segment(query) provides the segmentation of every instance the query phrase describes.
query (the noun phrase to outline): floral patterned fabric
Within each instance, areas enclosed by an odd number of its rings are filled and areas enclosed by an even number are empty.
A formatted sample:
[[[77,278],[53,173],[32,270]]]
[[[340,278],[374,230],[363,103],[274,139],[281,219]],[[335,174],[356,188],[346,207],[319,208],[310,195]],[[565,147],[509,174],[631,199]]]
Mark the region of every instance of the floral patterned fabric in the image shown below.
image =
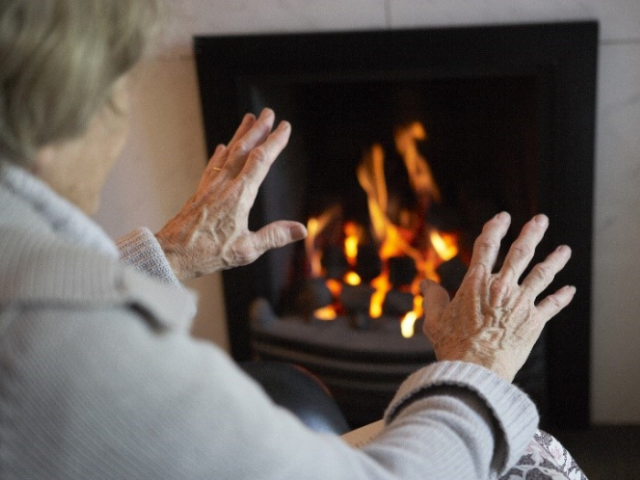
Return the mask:
[[[516,465],[499,480],[589,480],[566,449],[556,438],[545,432],[537,430],[525,453]]]

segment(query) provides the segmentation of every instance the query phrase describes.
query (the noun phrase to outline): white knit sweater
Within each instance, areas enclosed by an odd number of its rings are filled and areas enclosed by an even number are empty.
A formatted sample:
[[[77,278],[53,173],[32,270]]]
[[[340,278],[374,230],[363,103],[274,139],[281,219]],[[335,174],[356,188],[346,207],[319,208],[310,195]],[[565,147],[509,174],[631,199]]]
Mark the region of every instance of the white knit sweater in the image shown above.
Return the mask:
[[[6,167],[0,175],[0,479],[196,479],[456,479],[495,478],[518,460],[538,423],[536,409],[524,393],[484,368],[460,362],[438,363],[421,369],[404,382],[386,413],[387,426],[377,438],[362,449],[353,449],[338,437],[310,432],[294,416],[275,406],[255,383],[247,377],[216,346],[190,338],[187,332],[195,298],[179,285],[149,230],[139,230],[120,243],[125,251],[121,262],[116,247],[98,226],[41,182],[15,167]]]

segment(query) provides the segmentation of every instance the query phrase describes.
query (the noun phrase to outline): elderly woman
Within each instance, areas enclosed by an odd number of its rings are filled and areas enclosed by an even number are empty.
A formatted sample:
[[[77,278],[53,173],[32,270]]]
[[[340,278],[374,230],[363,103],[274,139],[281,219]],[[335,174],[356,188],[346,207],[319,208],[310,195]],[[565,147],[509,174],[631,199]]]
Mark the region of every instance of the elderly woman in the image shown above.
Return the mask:
[[[534,303],[571,256],[569,248],[562,245],[520,280],[549,223],[542,214],[527,223],[499,271],[492,274],[500,243],[510,224],[505,212],[490,220],[476,243],[468,276],[452,302],[438,285],[423,283],[426,302],[425,329],[435,347],[439,361],[416,372],[403,384],[386,412],[384,430],[366,446],[356,450],[338,437],[310,431],[292,415],[278,407],[215,346],[190,338],[187,331],[195,306],[193,296],[181,286],[180,280],[251,262],[265,251],[303,238],[307,232],[299,222],[275,222],[254,233],[247,229],[247,216],[260,184],[290,136],[291,126],[283,121],[274,129],[274,113],[266,109],[258,118],[248,114],[227,146],[218,146],[195,193],[180,213],[155,235],[140,228],[115,245],[88,216],[97,208],[101,188],[127,137],[129,72],[140,59],[159,24],[161,6],[158,0],[0,0],[0,363],[0,477],[7,479],[88,479],[157,478],[286,479],[494,478],[508,473],[530,443],[538,422],[537,410],[525,394],[511,384],[546,322],[571,302],[575,290],[568,286]]]

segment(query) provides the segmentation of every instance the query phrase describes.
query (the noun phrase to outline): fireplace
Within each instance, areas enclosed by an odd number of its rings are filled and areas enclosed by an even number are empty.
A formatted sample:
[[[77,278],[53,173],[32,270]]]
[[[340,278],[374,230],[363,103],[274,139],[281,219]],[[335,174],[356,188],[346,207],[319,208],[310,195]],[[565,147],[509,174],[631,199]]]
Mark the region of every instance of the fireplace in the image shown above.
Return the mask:
[[[588,425],[591,239],[597,28],[595,21],[557,24],[312,34],[208,37],[195,38],[196,58],[209,152],[231,137],[244,112],[270,107],[293,124],[292,140],[264,182],[249,221],[253,229],[282,217],[309,223],[309,241],[271,252],[251,265],[223,273],[231,351],[238,361],[258,357],[291,361],[307,367],[326,382],[354,426],[377,419],[399,383],[410,372],[434,359],[428,340],[418,333],[420,308],[415,278],[433,277],[454,293],[466,268],[472,242],[485,221],[500,210],[509,210],[514,220],[508,243],[527,219],[539,212],[548,213],[552,224],[536,258],[540,260],[558,243],[570,244],[574,258],[550,289],[566,282],[577,286],[579,292],[571,306],[551,322],[516,381],[536,400],[545,425],[577,427]],[[345,244],[351,234],[357,247],[350,255]],[[388,245],[393,236],[402,245]],[[437,248],[440,241],[449,252]]]

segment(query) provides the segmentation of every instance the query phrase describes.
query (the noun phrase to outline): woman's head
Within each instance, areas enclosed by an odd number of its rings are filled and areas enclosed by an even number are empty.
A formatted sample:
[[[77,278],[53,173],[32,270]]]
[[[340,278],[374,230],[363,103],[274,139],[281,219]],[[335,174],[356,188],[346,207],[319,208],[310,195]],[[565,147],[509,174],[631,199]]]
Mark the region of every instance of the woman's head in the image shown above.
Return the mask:
[[[155,34],[160,23],[162,0],[0,0],[0,158],[28,167],[35,161],[38,151],[45,146],[59,143],[82,136],[96,115],[111,102],[114,89],[119,79],[134,66],[143,55],[151,37]]]

